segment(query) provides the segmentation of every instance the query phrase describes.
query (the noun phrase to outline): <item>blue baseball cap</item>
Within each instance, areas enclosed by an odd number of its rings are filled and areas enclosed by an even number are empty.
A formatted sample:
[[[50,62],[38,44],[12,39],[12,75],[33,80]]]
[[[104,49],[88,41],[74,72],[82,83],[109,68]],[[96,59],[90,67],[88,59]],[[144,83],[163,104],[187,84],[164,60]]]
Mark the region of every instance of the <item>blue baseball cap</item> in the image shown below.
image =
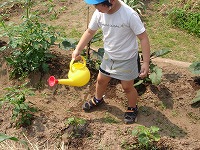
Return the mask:
[[[93,5],[101,3],[107,0],[83,0],[88,4],[89,4]]]

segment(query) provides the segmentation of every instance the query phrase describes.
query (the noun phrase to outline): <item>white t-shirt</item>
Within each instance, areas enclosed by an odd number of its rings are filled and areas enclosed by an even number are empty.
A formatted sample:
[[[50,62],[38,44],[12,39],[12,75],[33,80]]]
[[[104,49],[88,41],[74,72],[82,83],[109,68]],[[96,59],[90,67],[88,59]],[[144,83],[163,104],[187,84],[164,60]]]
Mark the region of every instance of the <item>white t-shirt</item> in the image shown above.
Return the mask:
[[[110,14],[102,13],[97,10],[96,9],[89,24],[89,28],[92,30],[97,30],[101,28],[103,32],[103,38],[105,54],[111,59],[118,60],[124,60],[129,59],[133,57],[137,54],[138,48],[138,44],[136,35],[143,33],[145,30],[144,26],[139,16],[136,11],[135,11],[130,7],[123,2],[121,1],[119,2],[122,4],[119,10],[112,14]]]

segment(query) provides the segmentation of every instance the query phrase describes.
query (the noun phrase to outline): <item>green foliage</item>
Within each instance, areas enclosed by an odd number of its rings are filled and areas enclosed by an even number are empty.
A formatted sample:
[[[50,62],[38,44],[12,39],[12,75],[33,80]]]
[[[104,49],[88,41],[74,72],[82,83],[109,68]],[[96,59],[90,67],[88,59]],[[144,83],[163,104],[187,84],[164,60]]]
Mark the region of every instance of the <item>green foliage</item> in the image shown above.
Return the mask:
[[[143,79],[148,81],[150,80],[153,85],[159,85],[161,83],[162,73],[162,69],[157,66],[158,65],[153,64],[152,59],[154,59],[154,58],[162,56],[167,54],[171,52],[171,50],[167,49],[163,49],[156,51],[152,53],[151,52],[150,59],[150,75],[145,79]]]
[[[81,118],[73,117],[71,117],[67,119],[66,123],[67,125],[72,127],[72,132],[71,130],[70,136],[74,137],[78,137],[82,135],[80,135],[81,133],[81,127],[82,127],[86,124],[86,120],[85,120]]]
[[[200,37],[200,12],[190,12],[184,9],[176,8],[175,8],[169,13],[169,17],[171,21],[171,23],[172,25],[188,31],[189,33],[193,33],[194,34],[198,36],[196,37]]]
[[[138,77],[135,81],[134,87],[135,85],[135,87],[140,85],[141,84],[150,82],[154,85],[159,85],[161,83],[162,77],[162,69],[157,66],[157,65],[152,62],[152,61],[154,58],[162,56],[167,54],[171,52],[171,50],[167,49],[163,49],[156,51],[150,54],[150,64],[149,68],[150,70],[150,74],[145,78],[141,79]],[[143,57],[142,54],[141,57]]]
[[[144,126],[138,126],[133,130],[132,131],[132,135],[136,137],[138,142],[139,143],[135,145],[137,148],[142,149],[149,150],[153,148],[155,149],[154,142],[158,142],[160,140],[160,136],[158,132],[159,130],[159,128],[154,126],[152,126],[149,128],[148,128]]]
[[[8,136],[4,134],[0,133],[0,142],[1,142],[8,139],[15,141],[19,141],[19,139],[15,137]]]
[[[72,118],[68,118],[66,122],[67,125],[72,125],[76,127],[80,125],[83,125],[87,122],[83,119],[75,117],[70,117]]]
[[[19,139],[15,137],[6,135],[7,134],[0,133],[0,142],[2,142],[6,140],[11,140],[17,142],[19,142],[25,145],[27,148],[28,149],[27,145],[28,146],[27,142]]]
[[[98,51],[93,50],[93,52],[92,50],[93,54],[90,58],[90,59],[87,60],[88,66],[90,69],[95,70],[99,70],[100,65],[103,57],[104,52],[104,48],[99,48]]]
[[[149,77],[153,85],[159,85],[161,83],[162,73],[162,69],[157,66],[158,65],[150,64],[150,69],[151,73],[150,73]]]
[[[125,3],[135,10],[141,15],[142,15],[142,11],[145,11],[146,9],[145,4],[140,0],[123,0]]]
[[[32,15],[29,14],[30,9],[30,5],[27,4],[27,16],[25,16],[22,23],[18,25],[7,25],[2,19],[0,23],[3,28],[4,33],[3,36],[8,37],[9,41],[8,45],[4,46],[1,50],[9,49],[12,50],[10,55],[5,58],[8,63],[12,68],[11,72],[10,73],[10,77],[13,78],[19,77],[19,79],[22,79],[26,77],[32,72],[36,71],[47,72],[48,70],[48,65],[47,63],[49,59],[53,57],[50,53],[49,50],[51,46],[52,45],[53,45],[57,38],[57,35],[54,28],[51,26],[49,26],[40,22],[40,18],[36,16]]]
[[[163,49],[156,51],[150,54],[150,64],[149,68],[150,70],[150,74],[145,78],[141,79],[138,77],[135,81],[134,87],[135,85],[135,87],[140,85],[141,84],[150,82],[154,85],[159,85],[161,83],[162,77],[162,69],[157,66],[157,65],[152,62],[152,59],[165,55],[171,52],[171,50],[167,49]],[[141,54],[141,58],[143,59],[143,57]]]
[[[3,96],[5,97],[0,98],[0,100],[2,103],[6,103],[10,105],[11,105],[12,109],[12,119],[15,123],[17,127],[22,126],[30,125],[33,118],[33,112],[36,112],[36,110],[34,107],[30,107],[29,105],[30,104],[25,102],[26,98],[26,96],[31,95],[29,96],[34,95],[34,93],[31,88],[25,88],[26,84],[24,84],[20,86],[9,87],[4,89],[5,90],[8,92]]]
[[[48,9],[48,13],[52,13],[50,16],[50,20],[53,20],[58,19],[58,13],[55,9],[55,6],[57,5],[53,4],[53,1],[51,0],[49,0],[50,4],[47,4]]]

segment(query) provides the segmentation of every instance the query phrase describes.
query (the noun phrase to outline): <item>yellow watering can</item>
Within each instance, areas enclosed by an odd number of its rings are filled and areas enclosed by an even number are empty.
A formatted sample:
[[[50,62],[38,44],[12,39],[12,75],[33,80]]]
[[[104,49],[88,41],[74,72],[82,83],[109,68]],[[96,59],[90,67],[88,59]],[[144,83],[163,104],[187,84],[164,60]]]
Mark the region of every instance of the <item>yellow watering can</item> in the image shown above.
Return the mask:
[[[86,66],[86,61],[84,57],[82,56],[81,56],[83,63],[79,62],[75,63],[74,62],[73,58],[70,63],[70,69],[68,73],[68,79],[57,79],[53,76],[49,76],[51,77],[48,79],[49,86],[51,86],[51,87],[55,85],[56,84],[60,84],[72,86],[76,86],[78,87],[86,85],[89,82],[90,78],[90,73],[87,67]]]

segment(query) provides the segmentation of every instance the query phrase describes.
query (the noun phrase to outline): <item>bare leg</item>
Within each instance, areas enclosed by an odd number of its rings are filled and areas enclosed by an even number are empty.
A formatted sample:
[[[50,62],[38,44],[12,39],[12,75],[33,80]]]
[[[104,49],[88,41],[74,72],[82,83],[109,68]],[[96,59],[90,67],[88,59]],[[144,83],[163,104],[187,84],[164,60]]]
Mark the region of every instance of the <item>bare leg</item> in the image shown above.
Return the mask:
[[[102,99],[103,95],[105,91],[109,81],[110,81],[111,78],[104,75],[100,72],[99,73],[97,79],[96,85],[95,98],[93,98],[93,99],[89,101],[84,103],[82,107],[83,110],[88,111],[92,109],[94,107],[101,105],[104,101]]]
[[[96,87],[95,98],[99,100],[102,99],[103,96],[106,90],[108,83],[109,82],[111,78],[102,74],[100,71],[97,78]]]
[[[122,87],[123,88],[128,100],[128,107],[132,107],[135,108],[137,103],[138,95],[138,94],[136,90],[133,85],[134,83],[134,81],[132,80],[130,81],[121,81]]]

